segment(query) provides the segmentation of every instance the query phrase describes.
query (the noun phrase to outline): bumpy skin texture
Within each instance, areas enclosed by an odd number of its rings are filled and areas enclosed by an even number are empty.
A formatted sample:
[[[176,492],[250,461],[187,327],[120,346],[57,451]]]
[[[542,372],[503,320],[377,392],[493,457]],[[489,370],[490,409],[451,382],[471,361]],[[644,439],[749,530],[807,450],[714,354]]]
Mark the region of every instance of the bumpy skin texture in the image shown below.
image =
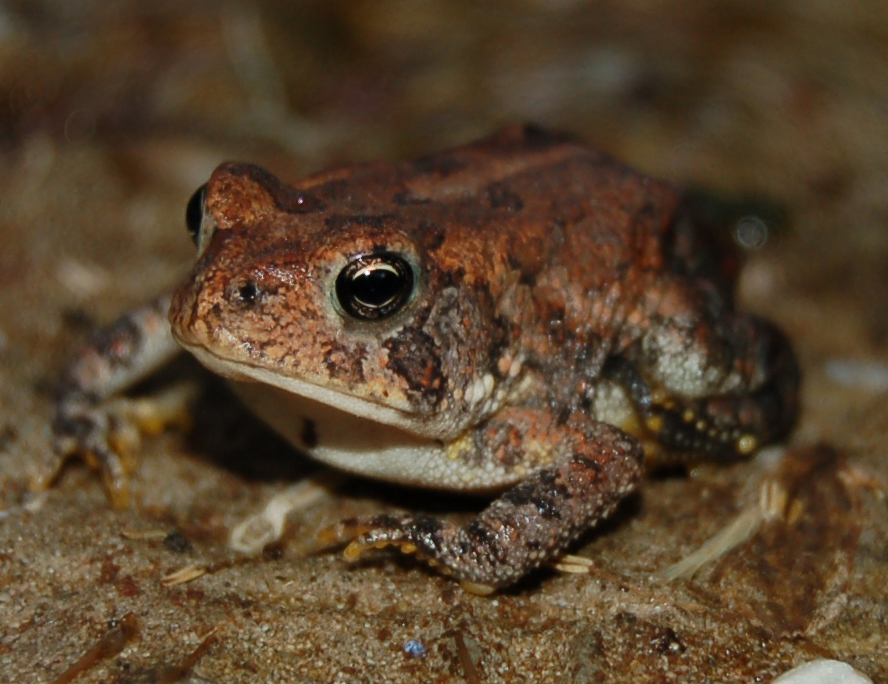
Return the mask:
[[[257,166],[229,163],[218,168],[206,186],[198,239],[199,257],[190,279],[175,293],[170,309],[171,330],[180,343],[210,367],[229,377],[267,383],[387,426],[415,446],[412,460],[345,458],[343,450],[324,452],[311,418],[296,432],[313,438],[293,440],[315,456],[356,472],[422,486],[472,490],[512,488],[463,529],[423,516],[350,521],[341,531],[356,538],[349,553],[391,543],[424,556],[477,592],[508,585],[550,558],[612,510],[639,480],[644,452],[653,463],[693,457],[734,458],[783,435],[794,422],[799,373],[787,341],[770,323],[733,312],[729,286],[718,277],[720,257],[711,252],[681,209],[680,198],[669,186],[641,175],[569,137],[516,126],[477,143],[408,162],[373,163],[336,169],[287,185]],[[405,307],[377,320],[357,320],[337,299],[335,279],[354,256],[398,254],[412,270],[416,286]]]

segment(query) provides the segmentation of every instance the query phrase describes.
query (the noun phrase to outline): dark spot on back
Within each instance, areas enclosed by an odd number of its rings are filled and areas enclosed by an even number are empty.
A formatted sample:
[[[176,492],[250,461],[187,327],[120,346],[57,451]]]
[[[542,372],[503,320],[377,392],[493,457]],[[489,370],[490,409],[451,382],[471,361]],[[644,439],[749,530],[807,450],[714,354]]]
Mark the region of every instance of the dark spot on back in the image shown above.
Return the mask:
[[[284,192],[278,195],[272,195],[276,205],[280,210],[290,214],[301,214],[316,213],[325,210],[325,204],[317,198],[311,195],[283,186]]]
[[[465,168],[466,162],[461,159],[445,156],[438,154],[421,157],[413,160],[412,164],[415,171],[420,174],[433,174],[444,178]]]
[[[327,228],[333,231],[338,231],[351,226],[363,226],[380,229],[394,218],[390,215],[353,215],[333,214],[325,219],[325,224]]]
[[[520,196],[516,193],[504,183],[500,182],[495,182],[487,186],[486,193],[491,208],[496,209],[503,209],[513,212],[517,212],[523,210],[524,204]]]
[[[400,206],[405,206],[427,204],[431,201],[428,197],[421,197],[414,195],[409,191],[401,191],[392,196],[392,202]]]

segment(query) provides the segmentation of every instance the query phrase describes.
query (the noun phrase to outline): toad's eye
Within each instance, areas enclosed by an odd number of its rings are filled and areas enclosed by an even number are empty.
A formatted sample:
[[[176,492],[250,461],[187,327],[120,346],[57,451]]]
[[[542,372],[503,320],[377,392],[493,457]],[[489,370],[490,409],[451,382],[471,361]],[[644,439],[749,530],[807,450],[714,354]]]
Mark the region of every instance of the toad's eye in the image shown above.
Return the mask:
[[[203,217],[203,208],[207,185],[205,184],[196,190],[187,203],[185,217],[187,230],[193,242],[197,245],[199,240],[200,230]]]
[[[357,256],[343,268],[336,279],[335,290],[336,297],[343,310],[352,317],[362,320],[377,320],[393,315],[402,309],[409,301],[414,290],[414,276],[412,267],[404,258],[396,254],[387,252]]]

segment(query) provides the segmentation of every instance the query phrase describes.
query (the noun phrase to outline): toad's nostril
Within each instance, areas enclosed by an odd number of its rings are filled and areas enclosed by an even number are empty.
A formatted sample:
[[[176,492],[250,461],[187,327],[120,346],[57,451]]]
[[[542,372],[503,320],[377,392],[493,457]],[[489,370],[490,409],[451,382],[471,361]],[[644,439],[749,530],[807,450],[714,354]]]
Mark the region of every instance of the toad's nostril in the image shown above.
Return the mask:
[[[240,302],[250,305],[255,303],[259,297],[259,290],[256,284],[252,282],[248,282],[241,286],[237,291],[237,297]]]

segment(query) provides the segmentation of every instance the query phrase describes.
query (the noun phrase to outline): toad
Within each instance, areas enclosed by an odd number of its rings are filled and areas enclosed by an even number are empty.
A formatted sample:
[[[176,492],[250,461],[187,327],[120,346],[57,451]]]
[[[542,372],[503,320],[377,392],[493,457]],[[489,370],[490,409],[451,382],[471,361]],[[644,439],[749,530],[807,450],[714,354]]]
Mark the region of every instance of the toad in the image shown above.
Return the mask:
[[[337,168],[286,185],[264,169],[245,163],[223,163],[187,205],[186,224],[197,247],[197,264],[179,289],[120,319],[77,357],[65,372],[54,425],[59,460],[78,452],[100,467],[113,500],[125,500],[127,472],[117,448],[121,419],[108,408],[108,399],[183,348],[211,370],[233,380],[245,401],[300,450],[338,469],[377,479],[430,489],[491,493],[491,505],[462,527],[425,514],[374,517],[343,523],[352,558],[367,548],[394,545],[417,554],[478,594],[509,585],[558,554],[615,508],[638,484],[645,460],[656,465],[707,459],[730,461],[786,434],[796,415],[799,375],[791,348],[782,334],[766,320],[735,312],[722,258],[683,209],[680,195],[668,185],[636,172],[571,137],[527,126],[512,127],[472,144],[406,162],[375,162]]]

